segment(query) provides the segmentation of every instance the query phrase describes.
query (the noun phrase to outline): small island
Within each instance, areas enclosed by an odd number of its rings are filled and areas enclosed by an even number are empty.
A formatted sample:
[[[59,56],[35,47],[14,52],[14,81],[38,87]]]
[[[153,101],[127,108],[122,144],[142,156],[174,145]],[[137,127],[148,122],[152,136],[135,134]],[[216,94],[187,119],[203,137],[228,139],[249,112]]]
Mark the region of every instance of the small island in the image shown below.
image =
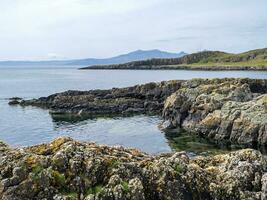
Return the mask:
[[[96,65],[80,68],[82,70],[117,70],[180,70],[184,69],[187,70],[267,70],[267,48],[254,50],[238,54],[235,54],[218,51],[204,51],[196,53],[186,55],[182,57],[178,58],[156,59],[152,59],[139,61],[135,61],[122,64],[104,65]]]

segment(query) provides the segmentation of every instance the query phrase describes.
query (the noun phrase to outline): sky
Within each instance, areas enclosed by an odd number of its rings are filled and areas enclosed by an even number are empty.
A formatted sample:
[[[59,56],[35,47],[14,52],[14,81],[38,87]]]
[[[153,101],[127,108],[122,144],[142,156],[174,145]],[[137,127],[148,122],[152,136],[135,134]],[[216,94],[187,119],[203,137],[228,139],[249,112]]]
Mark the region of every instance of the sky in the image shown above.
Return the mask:
[[[110,57],[139,49],[147,50],[156,49],[173,52],[185,51],[189,53],[205,50],[218,50],[236,53],[258,48],[267,47],[267,0],[11,0],[0,0],[0,60],[36,60],[59,59],[88,58],[101,58]]]

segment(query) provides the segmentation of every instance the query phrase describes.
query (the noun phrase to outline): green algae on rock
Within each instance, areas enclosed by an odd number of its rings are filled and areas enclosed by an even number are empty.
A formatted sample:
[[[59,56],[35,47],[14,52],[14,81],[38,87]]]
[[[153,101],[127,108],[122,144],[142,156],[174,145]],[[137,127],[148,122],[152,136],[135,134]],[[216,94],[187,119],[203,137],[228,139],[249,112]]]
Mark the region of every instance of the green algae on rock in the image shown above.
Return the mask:
[[[0,164],[0,198],[4,200],[52,199],[65,200],[82,200],[101,199],[134,200],[175,199],[179,200],[188,199],[216,199],[221,200],[236,199],[265,199],[267,192],[267,179],[266,173],[267,165],[266,158],[260,152],[250,149],[246,149],[225,154],[207,157],[198,157],[191,159],[183,152],[172,153],[155,156],[151,156],[134,149],[126,149],[122,147],[111,147],[76,141],[69,138],[59,138],[50,143],[19,149],[13,149],[1,143]]]

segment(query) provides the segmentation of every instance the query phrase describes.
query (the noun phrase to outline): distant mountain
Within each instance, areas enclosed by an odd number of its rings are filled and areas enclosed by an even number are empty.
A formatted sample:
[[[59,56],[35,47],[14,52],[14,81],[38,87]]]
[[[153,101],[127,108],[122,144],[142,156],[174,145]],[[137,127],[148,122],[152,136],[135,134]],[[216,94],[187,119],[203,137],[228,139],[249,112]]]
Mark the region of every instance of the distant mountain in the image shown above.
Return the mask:
[[[177,53],[171,53],[158,50],[150,50],[146,51],[142,50],[136,50],[138,51],[131,52],[127,54],[120,55],[115,57],[103,59],[90,59],[76,60],[70,63],[72,65],[100,65],[113,64],[117,64],[134,61],[150,59],[155,58],[177,58],[185,55],[187,54],[183,52]]]
[[[196,53],[186,55],[182,57],[176,58],[164,58],[152,59],[140,60],[131,62],[127,62],[123,64],[103,65],[96,65],[83,68],[81,69],[194,69],[217,70],[232,70],[239,69],[248,70],[246,69],[255,70],[267,70],[267,48],[262,49],[258,49],[238,54],[235,54],[217,51],[204,51]]]
[[[125,54],[114,57],[101,59],[91,58],[84,59],[68,60],[43,61],[0,61],[0,65],[81,65],[89,66],[94,65],[100,65],[117,64],[141,60],[145,60],[155,58],[178,58],[183,56],[187,54],[185,52],[175,53],[171,53],[163,51],[158,50],[154,49],[156,50],[149,50],[145,51],[143,50],[139,50]]]

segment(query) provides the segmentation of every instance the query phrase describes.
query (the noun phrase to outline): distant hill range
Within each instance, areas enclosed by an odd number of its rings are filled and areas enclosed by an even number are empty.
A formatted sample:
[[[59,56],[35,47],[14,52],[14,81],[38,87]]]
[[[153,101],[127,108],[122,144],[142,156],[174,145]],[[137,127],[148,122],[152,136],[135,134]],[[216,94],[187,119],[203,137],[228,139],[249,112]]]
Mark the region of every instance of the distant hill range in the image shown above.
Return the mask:
[[[177,53],[171,53],[163,51],[157,50],[148,50],[146,51],[142,50],[138,50],[136,51],[114,57],[101,59],[91,58],[84,59],[68,60],[62,60],[40,61],[0,61],[0,65],[77,65],[81,66],[100,65],[117,64],[134,61],[151,59],[154,58],[178,58],[183,56],[187,54],[183,52]]]
[[[216,70],[267,70],[267,48],[254,50],[238,54],[235,54],[218,51],[204,51],[196,53],[185,55],[179,58],[169,58],[151,59],[139,61],[130,62],[122,64],[112,65],[98,65],[86,67],[81,69],[177,69]]]

